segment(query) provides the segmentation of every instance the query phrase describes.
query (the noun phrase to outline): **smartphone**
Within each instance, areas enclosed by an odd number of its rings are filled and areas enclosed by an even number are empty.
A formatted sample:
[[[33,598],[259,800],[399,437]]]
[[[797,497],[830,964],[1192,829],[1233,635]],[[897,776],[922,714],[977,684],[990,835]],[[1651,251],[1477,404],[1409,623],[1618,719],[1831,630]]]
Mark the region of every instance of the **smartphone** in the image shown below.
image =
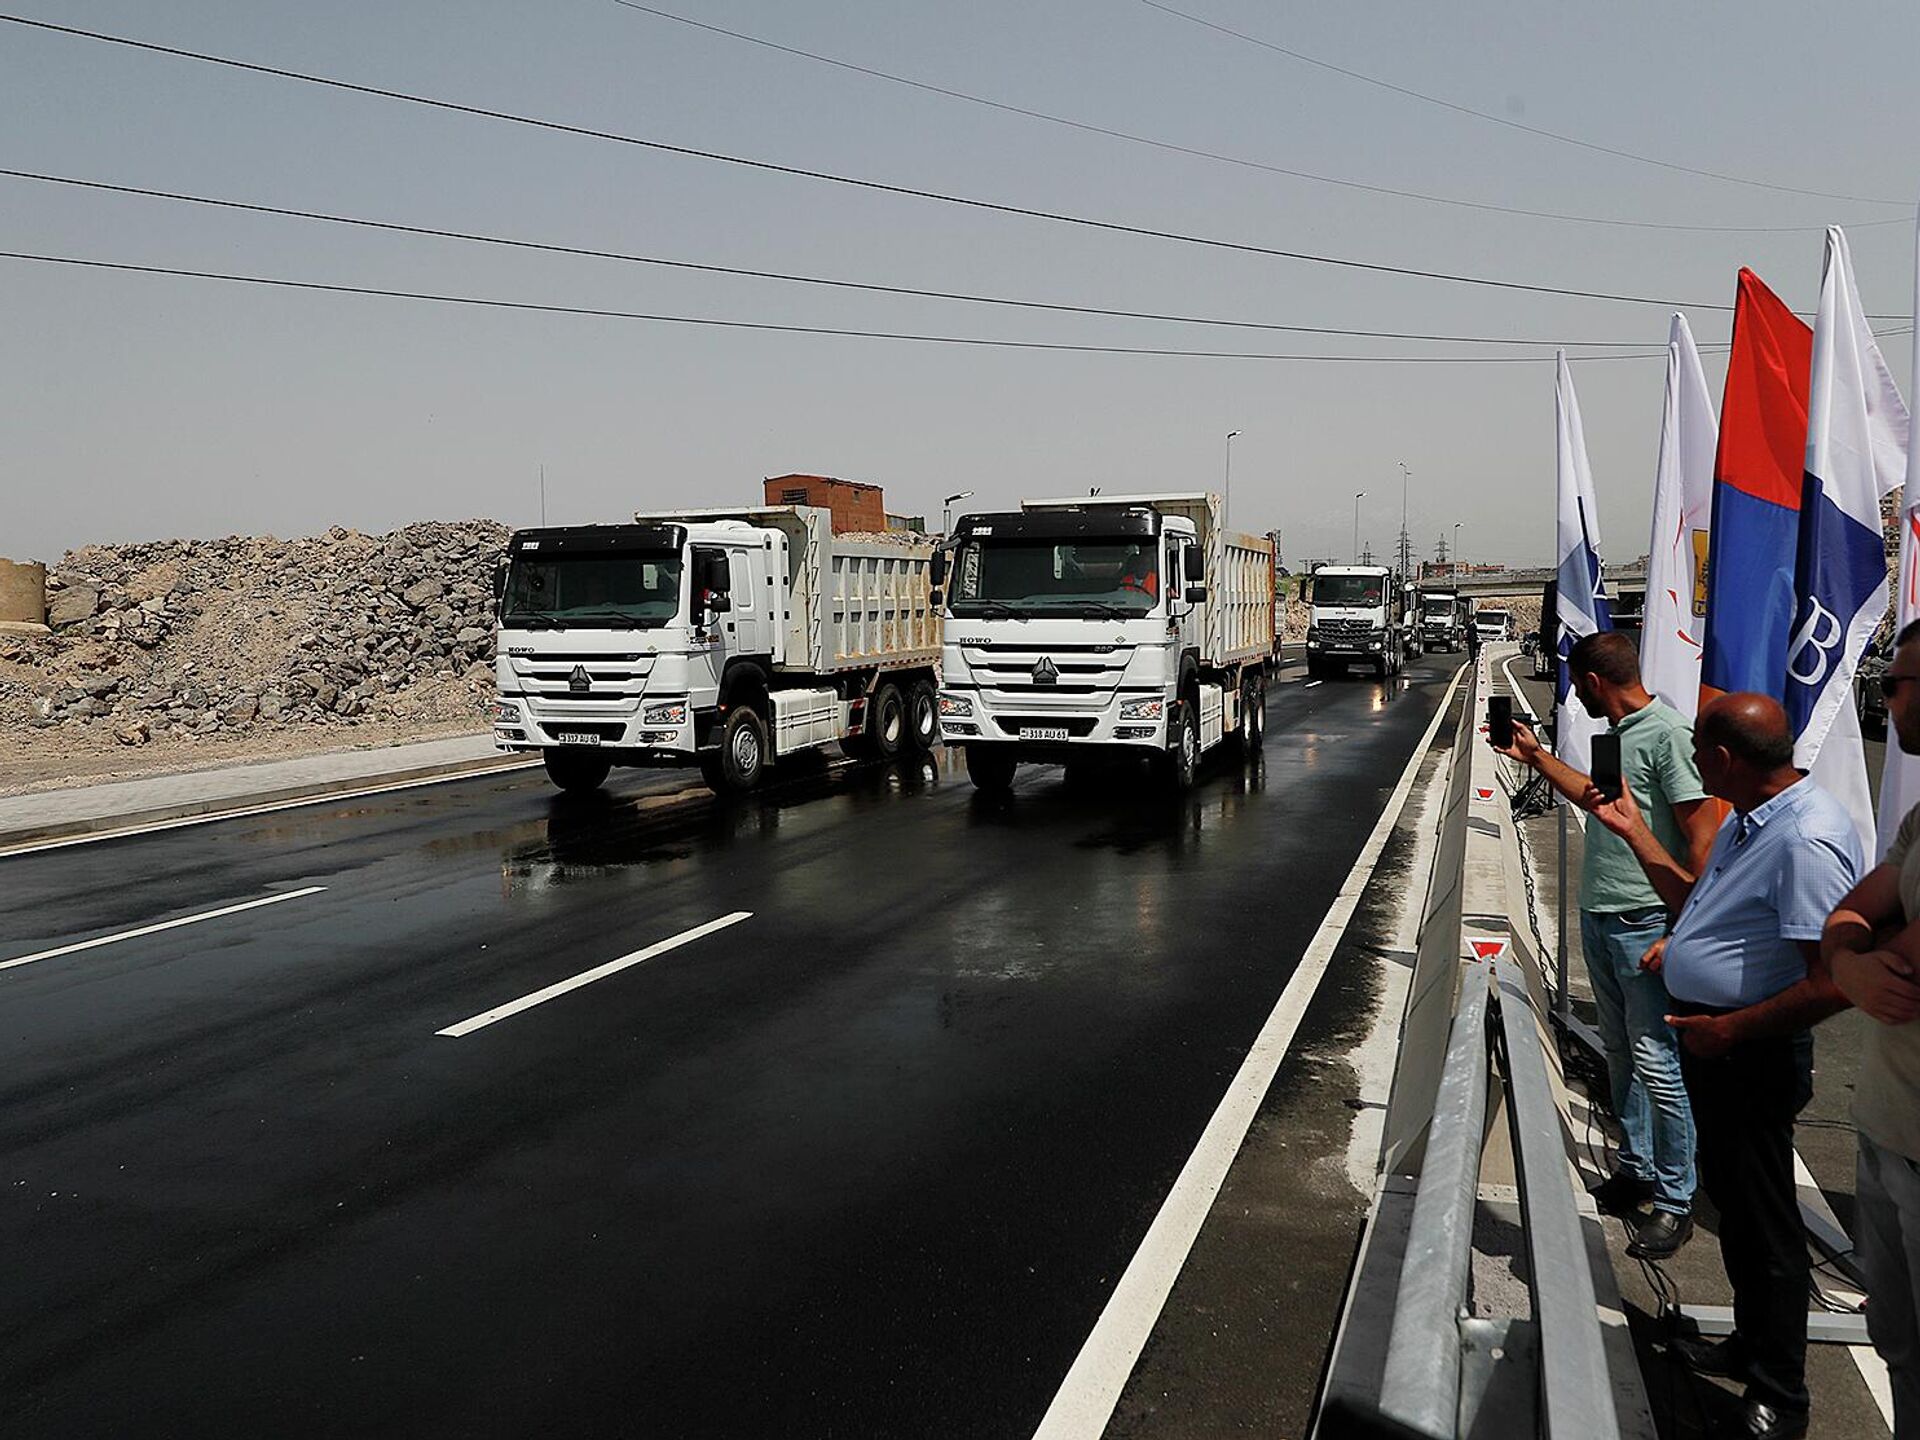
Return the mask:
[[[1622,792],[1621,750],[1620,736],[1616,733],[1601,732],[1592,737],[1592,778],[1597,788],[1609,800],[1618,799]]]
[[[1487,713],[1490,743],[1496,748],[1509,749],[1514,743],[1513,706],[1512,696],[1494,695],[1488,698]]]

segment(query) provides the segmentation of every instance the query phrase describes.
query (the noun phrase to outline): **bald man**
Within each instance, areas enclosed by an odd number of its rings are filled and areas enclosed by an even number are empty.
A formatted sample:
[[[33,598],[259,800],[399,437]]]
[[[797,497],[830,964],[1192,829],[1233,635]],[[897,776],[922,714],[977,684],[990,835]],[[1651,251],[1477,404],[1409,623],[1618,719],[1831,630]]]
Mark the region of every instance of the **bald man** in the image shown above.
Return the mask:
[[[1732,693],[1702,707],[1694,730],[1694,760],[1706,790],[1733,805],[1698,875],[1671,856],[1641,816],[1629,790],[1612,803],[1591,790],[1584,803],[1602,824],[1625,840],[1675,919],[1671,934],[1645,961],[1661,973],[1673,1002],[1672,1024],[1681,1034],[1683,1072],[1696,1123],[1700,1179],[1722,1217],[1718,1237],[1735,1300],[1735,1332],[1720,1345],[1680,1347],[1697,1370],[1746,1378],[1746,1406],[1736,1433],[1754,1440],[1786,1440],[1806,1434],[1809,1399],[1804,1377],[1809,1264],[1793,1174],[1793,1120],[1812,1095],[1812,1025],[1848,1006],[1819,951],[1825,920],[1864,871],[1857,833],[1845,807],[1794,769],[1792,729],[1780,704],[1765,695]]]

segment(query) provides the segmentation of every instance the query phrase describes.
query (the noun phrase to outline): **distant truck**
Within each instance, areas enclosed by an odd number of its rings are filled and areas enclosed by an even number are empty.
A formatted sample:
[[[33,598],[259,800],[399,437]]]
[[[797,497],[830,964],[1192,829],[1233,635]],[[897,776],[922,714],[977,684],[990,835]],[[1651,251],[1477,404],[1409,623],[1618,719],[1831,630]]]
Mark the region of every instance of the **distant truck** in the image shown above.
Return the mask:
[[[1343,672],[1355,660],[1371,664],[1381,679],[1401,671],[1406,643],[1397,576],[1387,567],[1327,564],[1316,567],[1302,585],[1312,609],[1307,641],[1309,675],[1316,678]]]
[[[1024,501],[1020,511],[962,515],[935,567],[936,585],[946,583],[940,718],[946,741],[962,747],[972,783],[987,792],[1006,791],[1022,762],[1064,764],[1104,756],[1146,756],[1164,786],[1177,793],[1192,787],[1203,754],[1227,742],[1250,754],[1262,746],[1266,689],[1273,661],[1273,550],[1269,538],[1225,532],[1218,495],[1182,493]]]
[[[502,750],[540,753],[551,781],[569,792],[599,788],[613,766],[698,766],[709,786],[721,794],[751,791],[779,759],[836,742],[855,755],[888,758],[937,743],[940,618],[930,599],[931,546],[917,537],[836,536],[824,507],[780,506],[637,516],[634,524],[531,529],[512,534],[496,585],[499,608],[495,745]]]
[[[1473,618],[1473,624],[1482,643],[1509,641],[1512,637],[1511,615],[1505,608],[1483,607],[1476,608]]]
[[[1462,598],[1453,586],[1421,585],[1418,589],[1417,609],[1418,613],[1419,648],[1425,654],[1439,649],[1457,653],[1465,643],[1465,623]]]

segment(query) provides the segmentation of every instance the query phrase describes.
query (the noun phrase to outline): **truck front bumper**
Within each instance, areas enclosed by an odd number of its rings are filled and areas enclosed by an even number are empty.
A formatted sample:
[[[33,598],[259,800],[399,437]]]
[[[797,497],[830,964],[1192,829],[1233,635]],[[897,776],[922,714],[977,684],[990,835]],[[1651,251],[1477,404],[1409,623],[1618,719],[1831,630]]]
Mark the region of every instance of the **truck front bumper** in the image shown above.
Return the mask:
[[[1078,702],[1070,708],[1058,699],[1043,701],[980,690],[941,690],[941,733],[948,744],[987,743],[1012,744],[1025,748],[1072,749],[1119,746],[1158,750],[1167,745],[1167,702],[1158,696],[1124,692],[1073,697]]]
[[[695,732],[691,708],[685,701],[648,701],[629,707],[587,710],[583,705],[555,715],[552,708],[528,699],[497,702],[493,730],[495,748],[505,751],[526,751],[575,746],[691,757],[696,753]]]

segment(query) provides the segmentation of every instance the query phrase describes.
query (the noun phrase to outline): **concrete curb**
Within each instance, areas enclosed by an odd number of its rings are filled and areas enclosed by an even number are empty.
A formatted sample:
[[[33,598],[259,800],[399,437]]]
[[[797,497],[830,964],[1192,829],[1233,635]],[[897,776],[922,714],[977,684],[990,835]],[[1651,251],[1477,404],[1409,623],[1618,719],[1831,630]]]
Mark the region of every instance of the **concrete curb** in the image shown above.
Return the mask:
[[[386,773],[275,787],[254,792],[195,801],[183,801],[139,811],[0,830],[0,858],[52,845],[107,839],[174,822],[211,822],[252,813],[266,807],[289,807],[397,788],[494,773],[508,773],[538,766],[539,756],[504,755],[401,769]]]

